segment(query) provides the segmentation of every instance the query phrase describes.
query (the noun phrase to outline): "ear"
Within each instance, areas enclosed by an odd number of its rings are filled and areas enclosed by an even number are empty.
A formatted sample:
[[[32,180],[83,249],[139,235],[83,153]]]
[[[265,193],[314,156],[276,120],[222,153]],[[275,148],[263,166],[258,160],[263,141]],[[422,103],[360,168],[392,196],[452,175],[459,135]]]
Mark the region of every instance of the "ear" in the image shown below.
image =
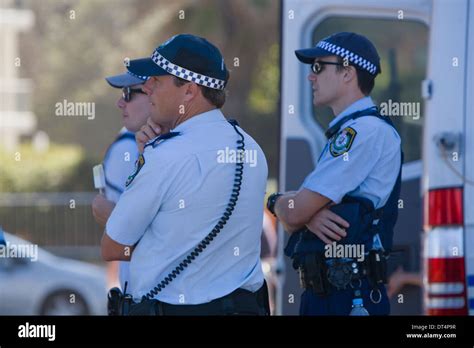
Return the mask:
[[[185,89],[183,98],[185,102],[188,102],[194,99],[200,92],[199,86],[195,83],[191,83],[193,82],[185,84]]]
[[[344,82],[348,83],[357,78],[357,73],[355,67],[350,65],[350,66],[345,67],[344,72],[344,77],[343,75]]]
[[[143,84],[140,87],[143,92],[145,92],[145,94],[150,95],[152,94],[154,85],[156,82],[156,77],[152,76]]]

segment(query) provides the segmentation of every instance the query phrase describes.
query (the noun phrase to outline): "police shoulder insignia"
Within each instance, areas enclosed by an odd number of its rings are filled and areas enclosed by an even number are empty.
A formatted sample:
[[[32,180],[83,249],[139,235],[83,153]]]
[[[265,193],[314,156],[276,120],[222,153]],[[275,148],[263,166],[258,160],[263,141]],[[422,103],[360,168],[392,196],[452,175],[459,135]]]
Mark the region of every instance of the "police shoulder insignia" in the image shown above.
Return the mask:
[[[127,187],[131,184],[136,176],[144,165],[145,163],[145,159],[143,155],[144,154],[140,154],[135,164],[135,170],[128,178],[125,185]]]
[[[330,144],[330,152],[333,157],[337,157],[349,151],[353,143],[355,137],[357,133],[354,129],[350,127],[346,127],[336,135]]]

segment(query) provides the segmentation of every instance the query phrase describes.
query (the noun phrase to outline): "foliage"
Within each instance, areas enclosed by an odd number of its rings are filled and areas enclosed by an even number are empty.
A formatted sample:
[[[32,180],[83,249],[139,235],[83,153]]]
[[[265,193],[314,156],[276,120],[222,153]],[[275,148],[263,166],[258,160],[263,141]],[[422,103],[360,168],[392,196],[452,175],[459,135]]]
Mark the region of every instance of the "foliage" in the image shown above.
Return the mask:
[[[278,40],[278,1],[262,0],[173,0],[93,0],[89,1],[71,0],[64,1],[48,0],[41,1],[25,0],[22,7],[33,11],[35,15],[35,26],[20,37],[21,77],[32,79],[35,87],[33,93],[33,111],[38,118],[38,128],[47,132],[53,142],[78,145],[83,149],[89,162],[101,157],[121,127],[120,112],[114,104],[121,93],[107,84],[103,77],[124,72],[123,60],[128,57],[132,59],[151,55],[155,47],[169,37],[179,33],[190,33],[205,37],[218,46],[223,53],[231,74],[228,99],[223,112],[231,118],[237,119],[265,150],[270,166],[271,175],[276,175],[277,165],[277,114],[278,66],[268,67],[268,58],[275,62],[276,51],[270,49]],[[96,118],[89,120],[85,117],[55,117],[55,104],[64,100],[71,102],[89,102],[95,104]],[[270,90],[253,77],[261,74],[272,83]],[[80,178],[86,188],[88,178]],[[241,62],[237,65],[233,64],[236,58]]]
[[[280,74],[279,63],[279,45],[275,44],[269,47],[267,54],[263,57],[259,63],[260,70],[255,76],[253,87],[249,96],[249,104],[251,109],[256,112],[264,114],[269,114],[276,113],[277,111],[279,92],[279,78]]]
[[[47,152],[36,152],[31,145],[22,145],[19,150],[13,153],[0,149],[0,164],[1,162],[0,189],[1,192],[42,192],[59,190],[69,184],[85,159],[84,151],[80,147],[71,145],[52,145]]]

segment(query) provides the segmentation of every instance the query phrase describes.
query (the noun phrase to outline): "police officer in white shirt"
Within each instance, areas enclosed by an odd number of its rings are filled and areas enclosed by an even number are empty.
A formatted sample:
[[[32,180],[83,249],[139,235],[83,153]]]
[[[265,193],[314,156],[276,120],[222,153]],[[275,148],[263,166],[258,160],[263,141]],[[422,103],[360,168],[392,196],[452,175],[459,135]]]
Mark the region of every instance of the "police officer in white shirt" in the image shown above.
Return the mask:
[[[160,135],[146,145],[133,174],[129,177],[126,188],[108,220],[102,242],[102,255],[105,260],[130,260],[130,281],[129,293],[134,300],[123,314],[177,315],[268,314],[268,298],[260,261],[260,240],[262,228],[263,204],[267,175],[266,159],[259,145],[237,125],[229,123],[220,110],[225,101],[225,89],[229,76],[220,51],[205,39],[187,34],[181,34],[173,37],[157,48],[150,58],[131,60],[128,70],[137,75],[150,76],[143,89],[149,97],[152,109],[151,118],[159,127]]]
[[[400,137],[389,119],[380,115],[369,95],[373,88],[376,75],[380,72],[380,58],[373,44],[366,37],[353,33],[342,32],[330,36],[322,40],[313,48],[297,50],[296,55],[301,62],[311,65],[312,70],[308,77],[313,89],[313,104],[330,106],[336,116],[326,132],[328,142],[321,154],[314,171],[307,176],[298,192],[272,194],[268,201],[268,208],[274,212],[291,236],[285,252],[294,261],[293,265],[298,269],[304,290],[302,297],[300,313],[304,315],[348,315],[351,310],[351,304],[359,307],[362,302],[370,315],[385,315],[389,313],[389,305],[384,285],[386,270],[386,253],[391,249],[393,240],[393,228],[397,218],[397,206],[400,189],[401,165],[402,160]],[[358,255],[335,255],[334,251],[337,243],[356,248],[343,248],[338,250],[356,250]]]
[[[99,224],[105,227],[106,222],[119,198],[125,189],[125,184],[128,177],[134,170],[134,166],[139,154],[137,146],[135,142],[135,133],[146,123],[150,113],[151,107],[147,96],[142,90],[143,84],[147,78],[133,75],[129,71],[125,73],[113,76],[105,77],[111,87],[123,89],[121,95],[116,104],[122,113],[122,123],[123,127],[114,141],[108,148],[105,154],[103,162],[106,186],[105,189],[105,197],[102,195],[97,195],[92,204],[93,214]],[[129,281],[127,260],[118,262],[113,262],[108,265],[108,271],[109,285],[114,286],[118,273],[118,278],[121,288],[125,289],[125,283]]]

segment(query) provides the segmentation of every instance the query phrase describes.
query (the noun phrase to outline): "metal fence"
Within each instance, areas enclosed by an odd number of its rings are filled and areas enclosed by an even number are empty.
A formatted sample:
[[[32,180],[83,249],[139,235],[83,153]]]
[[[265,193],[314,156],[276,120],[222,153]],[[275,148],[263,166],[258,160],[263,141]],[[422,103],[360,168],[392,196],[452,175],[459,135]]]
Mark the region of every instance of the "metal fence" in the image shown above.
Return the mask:
[[[0,193],[0,225],[5,231],[59,254],[81,259],[98,259],[100,255],[98,249],[103,230],[94,220],[91,209],[91,203],[97,192],[62,192],[58,193]]]

